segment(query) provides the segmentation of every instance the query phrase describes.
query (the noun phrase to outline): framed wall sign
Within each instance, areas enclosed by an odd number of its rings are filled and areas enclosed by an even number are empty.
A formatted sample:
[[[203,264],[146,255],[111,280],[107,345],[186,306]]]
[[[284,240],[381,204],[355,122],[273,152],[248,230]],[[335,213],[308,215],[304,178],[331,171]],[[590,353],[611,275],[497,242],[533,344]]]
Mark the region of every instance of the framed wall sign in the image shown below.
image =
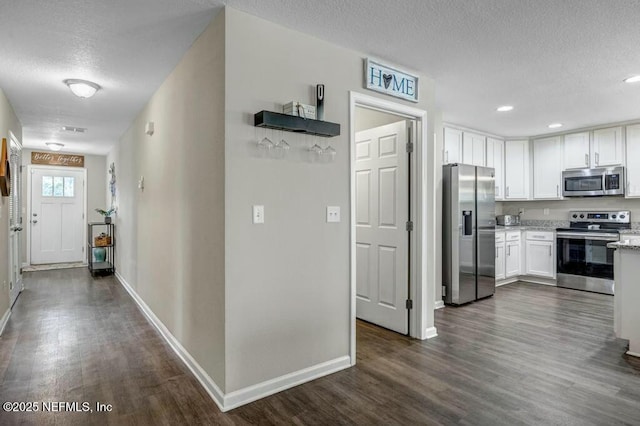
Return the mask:
[[[78,155],[67,154],[63,154],[44,152],[35,152],[35,151],[31,153],[31,163],[35,165],[50,165],[74,167],[84,167],[84,156]]]
[[[414,102],[418,102],[418,77],[368,58],[365,58],[365,88]]]

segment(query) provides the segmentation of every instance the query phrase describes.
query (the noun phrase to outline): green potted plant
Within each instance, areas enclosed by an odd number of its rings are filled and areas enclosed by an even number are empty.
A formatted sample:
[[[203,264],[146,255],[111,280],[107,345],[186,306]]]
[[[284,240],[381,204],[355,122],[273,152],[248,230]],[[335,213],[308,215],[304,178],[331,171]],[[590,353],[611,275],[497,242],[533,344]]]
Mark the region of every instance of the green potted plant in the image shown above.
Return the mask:
[[[112,208],[108,210],[105,210],[97,208],[96,207],[95,211],[104,216],[104,220],[105,224],[109,224],[112,222],[111,215],[115,212],[115,208]]]

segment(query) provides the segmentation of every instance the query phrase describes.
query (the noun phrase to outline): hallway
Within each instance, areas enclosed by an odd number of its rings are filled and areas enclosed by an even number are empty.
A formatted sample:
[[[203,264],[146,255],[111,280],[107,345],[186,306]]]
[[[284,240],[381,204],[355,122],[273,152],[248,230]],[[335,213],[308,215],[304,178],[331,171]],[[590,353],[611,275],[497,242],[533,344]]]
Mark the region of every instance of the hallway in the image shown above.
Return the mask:
[[[132,299],[113,277],[92,279],[85,268],[25,273],[26,289],[21,295],[0,343],[0,399],[4,402],[51,401],[82,402],[112,404],[111,413],[0,413],[0,424],[139,424],[143,425],[210,424],[544,424],[639,424],[640,415],[640,365],[622,355],[626,342],[614,338],[611,329],[612,297],[525,283],[498,288],[496,297],[460,308],[446,308],[436,312],[440,337],[426,342],[412,340],[359,321],[357,366],[247,405],[223,414],[133,303]]]

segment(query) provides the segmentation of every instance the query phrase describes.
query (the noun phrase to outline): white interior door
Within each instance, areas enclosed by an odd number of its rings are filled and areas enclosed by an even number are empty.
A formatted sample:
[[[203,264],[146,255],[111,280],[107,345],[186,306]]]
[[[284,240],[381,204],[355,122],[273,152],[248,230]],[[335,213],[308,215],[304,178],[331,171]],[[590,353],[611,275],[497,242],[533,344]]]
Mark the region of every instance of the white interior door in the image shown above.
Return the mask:
[[[356,317],[404,334],[408,333],[408,312],[407,308],[409,268],[408,261],[409,234],[406,228],[406,224],[409,218],[408,177],[408,156],[406,149],[408,126],[406,120],[356,133],[356,183]]]
[[[23,231],[22,204],[22,177],[20,172],[21,162],[21,155],[22,149],[18,141],[10,137],[10,167],[12,172],[11,191],[9,202],[9,277],[10,305],[12,307],[23,288],[21,269],[22,260],[21,257],[21,232]]]
[[[80,262],[84,260],[83,250],[84,220],[84,171],[71,168],[50,169],[39,168],[31,170],[31,199],[32,197],[30,224],[31,228],[31,264],[37,264]]]

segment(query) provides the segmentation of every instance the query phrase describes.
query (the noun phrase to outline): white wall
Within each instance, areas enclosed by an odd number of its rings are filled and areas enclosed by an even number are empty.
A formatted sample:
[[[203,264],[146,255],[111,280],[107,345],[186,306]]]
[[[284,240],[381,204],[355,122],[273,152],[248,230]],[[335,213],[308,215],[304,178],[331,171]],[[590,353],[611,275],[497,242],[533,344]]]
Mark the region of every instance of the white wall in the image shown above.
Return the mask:
[[[356,107],[356,118],[355,131],[357,132],[397,122],[403,120],[403,117],[363,107]]]
[[[145,106],[108,156],[106,164],[115,163],[117,182],[117,201],[118,213],[115,220],[117,241],[116,264],[119,274],[128,282],[162,322],[223,391],[225,386],[225,351],[224,328],[225,319],[224,262],[224,102],[225,98],[224,41],[224,12],[220,12],[200,36]],[[147,121],[155,122],[154,136],[145,135],[144,130]],[[144,175],[144,191],[138,189],[138,180]],[[111,202],[106,187],[101,196]]]
[[[349,354],[349,142],[349,91],[354,90],[377,96],[363,89],[363,60],[366,55],[344,49],[231,9],[227,9],[227,54],[226,151],[226,210],[227,390],[233,391]],[[312,89],[319,82],[326,86],[325,120],[341,123],[341,135],[327,140],[287,133],[286,137],[293,149],[287,160],[262,159],[257,156],[255,140],[271,132],[252,127],[253,114],[261,110],[277,111],[290,99],[313,104]],[[333,164],[313,164],[306,160],[306,150],[316,141],[331,144],[338,152]],[[433,111],[433,82],[421,76],[418,108]],[[326,205],[341,206],[342,223],[328,225],[325,220]],[[252,204],[264,204],[266,223],[258,226],[250,224]]]
[[[9,205],[9,197],[0,197],[0,319],[9,308],[9,292],[8,288],[9,278],[9,264],[8,241],[9,213],[8,209]],[[7,138],[7,149],[9,149],[9,132],[11,131],[20,142],[22,139],[22,126],[17,117],[10,102],[6,97],[2,89],[0,87],[0,143],[2,138]]]

